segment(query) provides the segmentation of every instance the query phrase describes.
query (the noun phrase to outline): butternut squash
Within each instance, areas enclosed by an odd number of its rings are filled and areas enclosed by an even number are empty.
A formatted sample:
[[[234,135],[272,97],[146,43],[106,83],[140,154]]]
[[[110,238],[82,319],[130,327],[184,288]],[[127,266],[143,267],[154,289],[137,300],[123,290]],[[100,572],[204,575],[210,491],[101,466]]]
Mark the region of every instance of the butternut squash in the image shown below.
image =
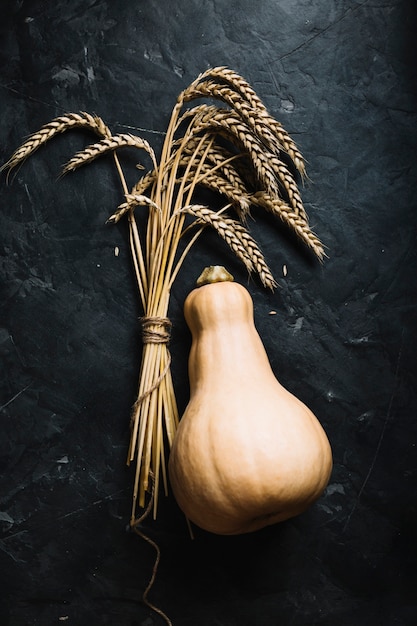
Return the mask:
[[[328,439],[318,420],[306,406],[279,383],[272,370],[264,347],[255,327],[252,300],[247,289],[227,279],[197,287],[188,296],[184,305],[184,314],[192,335],[192,345],[189,358],[190,400],[175,435],[169,461],[169,475],[174,496],[187,518],[203,529],[219,534],[238,534],[254,531],[268,525],[285,520],[302,512],[321,495],[328,482],[332,468],[332,454]]]

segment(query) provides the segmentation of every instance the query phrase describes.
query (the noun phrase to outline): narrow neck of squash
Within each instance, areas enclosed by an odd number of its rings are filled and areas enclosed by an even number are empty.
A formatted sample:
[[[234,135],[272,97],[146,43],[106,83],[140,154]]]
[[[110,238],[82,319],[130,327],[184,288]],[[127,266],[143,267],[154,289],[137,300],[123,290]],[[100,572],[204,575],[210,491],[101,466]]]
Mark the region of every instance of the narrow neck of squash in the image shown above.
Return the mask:
[[[236,332],[240,324],[249,325],[253,320],[253,303],[246,289],[234,280],[233,276],[222,266],[210,266],[205,268],[196,282],[196,287],[188,296],[184,304],[184,312],[186,321],[194,337],[198,337],[203,331],[214,332]]]

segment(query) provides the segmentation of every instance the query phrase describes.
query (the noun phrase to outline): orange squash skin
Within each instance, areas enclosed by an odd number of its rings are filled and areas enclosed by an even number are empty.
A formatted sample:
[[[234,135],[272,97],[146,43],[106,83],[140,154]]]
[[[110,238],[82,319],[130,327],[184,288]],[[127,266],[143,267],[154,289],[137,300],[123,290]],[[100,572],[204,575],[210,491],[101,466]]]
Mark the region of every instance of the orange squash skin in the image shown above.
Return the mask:
[[[188,519],[207,531],[219,534],[237,534],[254,531],[265,526],[288,519],[302,512],[321,495],[327,484],[332,470],[332,454],[328,439],[318,420],[306,406],[280,384],[273,373],[265,349],[254,325],[252,300],[245,287],[233,282],[219,282],[197,288],[190,293],[184,305],[184,314],[192,335],[192,345],[189,358],[190,400],[175,435],[169,462],[169,476],[175,498]]]

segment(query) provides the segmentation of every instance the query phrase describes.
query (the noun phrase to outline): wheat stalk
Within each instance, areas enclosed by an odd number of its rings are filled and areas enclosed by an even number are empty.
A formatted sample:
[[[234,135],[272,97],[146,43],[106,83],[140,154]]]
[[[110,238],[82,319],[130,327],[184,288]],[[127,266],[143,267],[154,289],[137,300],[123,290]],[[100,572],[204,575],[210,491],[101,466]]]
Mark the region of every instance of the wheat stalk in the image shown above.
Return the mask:
[[[244,221],[250,210],[250,197],[244,187],[239,187],[228,180],[210,166],[206,164],[201,170],[200,175],[197,180],[198,184],[208,188],[226,197],[235,208],[238,213],[241,220]]]
[[[236,166],[237,162],[241,162],[245,155],[241,153],[228,150],[224,146],[213,144],[209,152],[206,156],[206,162],[212,166],[213,170],[219,171],[223,177],[227,179],[231,184],[235,185],[238,189],[242,189],[246,194],[247,188],[248,180],[244,181]],[[185,162],[189,154],[194,154],[199,137],[198,135],[190,138],[182,150],[184,162]],[[207,133],[207,142],[210,138],[212,133]]]
[[[237,138],[250,157],[259,181],[266,188],[251,195],[254,204],[260,206],[277,215],[292,228],[301,239],[311,248],[318,258],[322,259],[324,255],[324,249],[318,238],[310,229],[306,212],[294,178],[286,166],[277,155],[266,152],[243,122],[238,117],[235,112],[204,104],[185,112],[184,119],[191,116],[194,133],[206,132],[212,128],[227,137]],[[212,188],[221,187],[228,197],[235,203],[237,194],[229,191],[225,185],[221,185],[221,180],[208,176],[202,182],[206,181]],[[289,204],[282,199],[282,188],[287,196]]]

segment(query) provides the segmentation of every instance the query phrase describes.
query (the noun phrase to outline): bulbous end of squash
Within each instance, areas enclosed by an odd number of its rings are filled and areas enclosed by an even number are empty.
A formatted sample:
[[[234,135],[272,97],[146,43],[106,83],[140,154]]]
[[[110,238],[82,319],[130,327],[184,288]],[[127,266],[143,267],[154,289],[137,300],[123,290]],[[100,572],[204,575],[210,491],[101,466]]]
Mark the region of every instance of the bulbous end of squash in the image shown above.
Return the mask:
[[[222,398],[214,393],[210,399],[197,396],[190,403],[180,423],[171,452],[169,467],[171,486],[178,504],[188,519],[204,530],[221,535],[235,535],[253,532],[270,525],[285,521],[304,512],[320,497],[327,485],[332,471],[332,454],[328,439],[317,419],[306,406],[276,382],[276,390],[271,385],[266,399],[266,393],[257,396],[257,391],[247,385],[238,398],[236,388]]]
[[[309,408],[282,386],[275,376],[254,323],[252,300],[248,291],[238,283],[230,281],[222,270],[208,270],[203,274],[203,283],[189,294],[184,305],[185,317],[193,338],[189,359],[190,401],[181,419],[172,444],[168,468],[172,490],[178,504],[188,519],[205,530],[218,534],[240,534],[254,531],[268,525],[283,521],[304,511],[319,497],[327,485],[332,469],[332,455],[330,445],[324,430]]]

